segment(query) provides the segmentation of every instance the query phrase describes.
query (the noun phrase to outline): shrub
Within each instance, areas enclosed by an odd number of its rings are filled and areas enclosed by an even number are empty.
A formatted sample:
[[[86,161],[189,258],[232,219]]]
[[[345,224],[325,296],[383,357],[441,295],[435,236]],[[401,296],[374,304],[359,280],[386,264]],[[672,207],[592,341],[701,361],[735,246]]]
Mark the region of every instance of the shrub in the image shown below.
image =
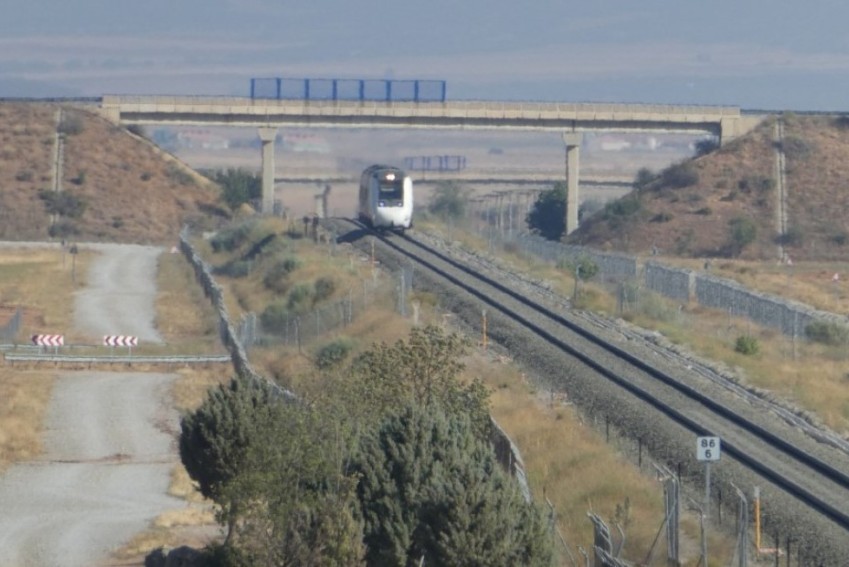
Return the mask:
[[[788,158],[798,160],[803,160],[807,158],[811,155],[815,148],[814,144],[804,139],[793,137],[786,137],[781,144],[781,146]]]
[[[84,184],[86,179],[86,174],[85,170],[80,170],[77,176],[71,179],[71,182],[79,186]]]
[[[673,215],[668,212],[660,212],[650,219],[650,222],[657,223],[663,223],[671,221],[673,219]]]
[[[124,226],[124,222],[121,216],[113,216],[112,219],[112,223],[111,223],[113,228],[119,229]]]
[[[641,207],[641,201],[635,196],[626,196],[621,199],[608,203],[604,207],[602,215],[605,220],[609,220],[618,217],[628,217],[633,215],[639,211]]]
[[[313,292],[312,286],[305,284],[297,284],[289,293],[287,303],[287,307],[291,312],[301,313],[307,310],[308,307],[312,304]]]
[[[47,189],[42,189],[38,194],[40,199],[44,202],[45,208],[47,213],[72,218],[78,218],[82,216],[87,206],[86,201],[81,197],[74,194],[70,191],[54,191]]]
[[[241,246],[248,238],[252,228],[250,223],[244,223],[234,227],[225,229],[219,232],[211,239],[210,243],[214,252],[228,251],[232,251]]]
[[[640,168],[636,175],[633,183],[633,187],[638,190],[642,189],[657,178],[657,174],[656,174],[647,168]]]
[[[738,256],[747,245],[755,241],[757,234],[757,227],[755,223],[751,218],[745,217],[737,217],[729,221],[729,236],[728,253],[732,256]]]
[[[711,208],[706,206],[699,209],[695,211],[695,214],[699,215],[708,216],[712,214],[713,212]]]
[[[32,181],[33,177],[32,171],[27,170],[23,171],[19,171],[15,176],[16,181],[27,182]]]
[[[288,324],[291,318],[291,314],[286,304],[281,301],[278,301],[267,306],[260,316],[260,320],[264,331],[273,334],[284,334],[288,329]]]
[[[845,231],[840,231],[831,236],[831,241],[838,245],[843,246],[849,239],[849,234]]]
[[[320,277],[314,284],[313,302],[317,303],[332,296],[336,288],[335,281],[329,277]]]
[[[81,117],[73,114],[63,113],[62,119],[57,129],[59,133],[68,136],[79,135],[84,129],[84,125]]]
[[[762,193],[770,191],[775,188],[775,180],[770,177],[762,176],[746,176],[738,181],[738,188],[742,191],[747,193],[751,191],[757,191]]]
[[[339,338],[321,347],[316,354],[315,363],[320,370],[326,370],[337,366],[345,360],[353,349],[353,344],[349,338]]]
[[[152,178],[152,174],[149,172],[144,171],[140,176],[140,179],[143,181],[147,181],[151,179]]]
[[[805,335],[812,341],[832,346],[843,345],[849,342],[849,328],[834,322],[816,321],[809,324],[805,329]]]
[[[65,238],[79,234],[79,231],[74,222],[68,219],[60,219],[48,228],[48,235],[55,238]]]
[[[267,271],[263,277],[263,285],[268,289],[280,293],[285,293],[291,287],[287,277],[301,265],[299,260],[294,257],[288,257],[273,264]]]
[[[692,164],[686,162],[667,167],[661,174],[663,185],[677,189],[688,187],[698,184],[699,180],[699,176]]]
[[[213,269],[214,273],[234,278],[242,278],[248,276],[250,272],[251,263],[249,261],[239,260],[235,260]]]
[[[719,148],[719,141],[715,138],[709,138],[697,141],[695,145],[695,156],[698,157],[706,155],[714,151]]]
[[[756,355],[759,351],[759,344],[757,338],[747,335],[741,335],[736,339],[735,346],[735,351],[745,355]]]

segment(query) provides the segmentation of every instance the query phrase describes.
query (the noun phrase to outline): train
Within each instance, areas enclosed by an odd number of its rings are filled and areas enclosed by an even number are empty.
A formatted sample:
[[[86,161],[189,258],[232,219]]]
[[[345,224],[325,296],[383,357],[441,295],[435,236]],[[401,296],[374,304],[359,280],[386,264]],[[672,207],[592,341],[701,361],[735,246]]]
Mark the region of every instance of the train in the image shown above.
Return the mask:
[[[403,232],[412,227],[413,207],[413,181],[401,168],[385,165],[375,164],[366,168],[361,175],[358,199],[358,208],[357,212],[359,220],[375,230],[390,230],[398,232]]]

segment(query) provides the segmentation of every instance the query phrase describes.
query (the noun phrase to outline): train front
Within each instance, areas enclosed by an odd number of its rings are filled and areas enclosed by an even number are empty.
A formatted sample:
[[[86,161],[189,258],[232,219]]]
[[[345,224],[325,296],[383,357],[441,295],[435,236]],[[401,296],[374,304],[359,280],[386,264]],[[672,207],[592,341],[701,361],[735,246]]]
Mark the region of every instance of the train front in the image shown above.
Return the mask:
[[[381,175],[378,184],[378,192],[376,196],[376,206],[374,212],[374,226],[391,229],[408,229],[411,225],[413,208],[412,179],[397,169],[396,171],[387,171]]]

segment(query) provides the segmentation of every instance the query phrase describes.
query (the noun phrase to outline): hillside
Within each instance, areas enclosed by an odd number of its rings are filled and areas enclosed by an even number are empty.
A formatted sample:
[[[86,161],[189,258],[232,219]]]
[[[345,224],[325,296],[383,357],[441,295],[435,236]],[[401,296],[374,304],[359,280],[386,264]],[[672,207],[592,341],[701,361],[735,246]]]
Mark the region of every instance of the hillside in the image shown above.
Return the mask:
[[[736,255],[730,242],[729,221],[736,218],[749,219],[756,228],[756,239],[738,254],[743,259],[770,260],[778,258],[778,241],[784,241],[788,255],[795,260],[841,260],[849,251],[849,128],[845,118],[825,115],[805,116],[787,114],[767,119],[751,133],[703,156],[679,163],[661,172],[651,181],[582,222],[580,228],[568,237],[567,241],[635,254],[650,254],[654,246],[661,254],[688,257],[724,257]],[[778,226],[780,195],[777,171],[777,146],[784,149],[787,232],[780,238]],[[783,136],[779,142],[775,136],[777,119],[783,124]]]
[[[2,103],[0,107],[0,240],[45,240],[50,238],[74,240],[163,244],[173,243],[183,223],[207,227],[224,212],[218,206],[219,188],[146,140],[86,110],[43,103]],[[61,194],[47,195],[54,190],[54,158],[58,131],[63,133]],[[67,216],[51,219],[45,197],[55,199]]]

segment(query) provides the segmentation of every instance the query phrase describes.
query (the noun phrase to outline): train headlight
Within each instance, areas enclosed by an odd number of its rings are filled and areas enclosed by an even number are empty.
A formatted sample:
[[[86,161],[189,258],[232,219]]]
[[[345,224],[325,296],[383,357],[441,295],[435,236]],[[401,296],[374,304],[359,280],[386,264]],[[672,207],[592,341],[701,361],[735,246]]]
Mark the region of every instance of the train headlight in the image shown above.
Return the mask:
[[[378,207],[385,207],[385,202],[383,201],[379,201],[378,203]]]

